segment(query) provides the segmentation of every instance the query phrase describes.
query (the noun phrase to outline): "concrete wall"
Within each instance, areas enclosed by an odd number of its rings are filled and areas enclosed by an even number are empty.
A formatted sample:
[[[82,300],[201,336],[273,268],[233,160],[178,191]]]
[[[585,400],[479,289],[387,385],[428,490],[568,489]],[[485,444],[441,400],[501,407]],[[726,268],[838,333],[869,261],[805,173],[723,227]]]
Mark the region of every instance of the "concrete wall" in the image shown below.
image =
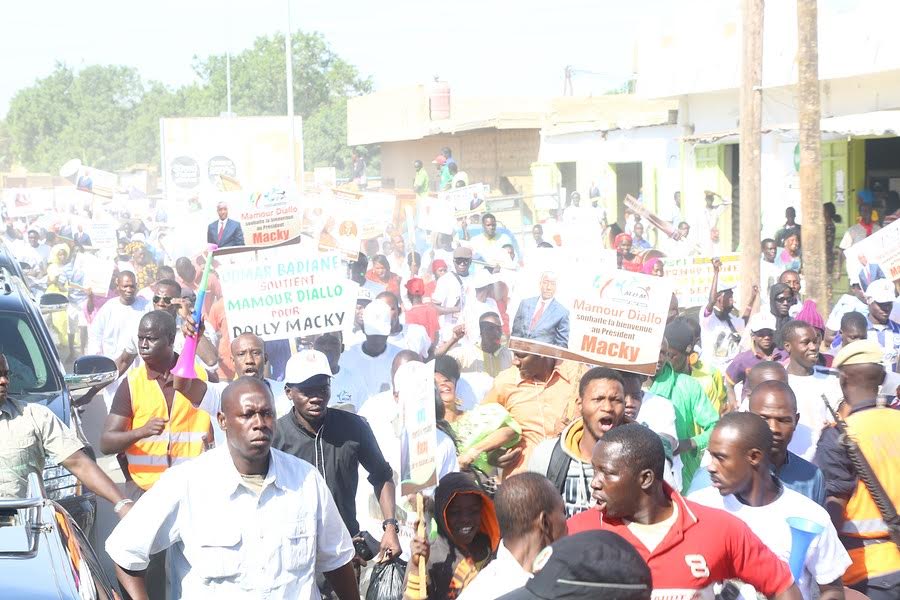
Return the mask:
[[[519,129],[507,130],[484,129],[453,135],[431,136],[418,140],[382,143],[381,148],[382,172],[383,182],[393,178],[396,188],[411,188],[414,180],[413,160],[419,159],[426,165],[433,185],[437,177],[435,166],[430,163],[445,145],[450,148],[461,169],[468,173],[470,183],[483,182],[489,184],[492,190],[499,189],[501,175],[510,178],[517,185],[525,185],[523,178],[530,178],[530,165],[537,160],[540,143],[539,131],[535,129]]]

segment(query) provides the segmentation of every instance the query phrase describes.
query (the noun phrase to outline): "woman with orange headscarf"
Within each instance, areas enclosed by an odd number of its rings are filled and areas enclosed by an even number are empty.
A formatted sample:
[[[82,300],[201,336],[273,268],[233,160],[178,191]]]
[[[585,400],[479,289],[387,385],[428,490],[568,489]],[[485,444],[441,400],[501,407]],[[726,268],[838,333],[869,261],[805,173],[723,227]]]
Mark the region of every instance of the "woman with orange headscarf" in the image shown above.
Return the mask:
[[[641,263],[639,259],[632,251],[633,238],[628,233],[621,233],[616,236],[614,241],[617,254],[617,260],[619,268],[633,272],[641,272]]]

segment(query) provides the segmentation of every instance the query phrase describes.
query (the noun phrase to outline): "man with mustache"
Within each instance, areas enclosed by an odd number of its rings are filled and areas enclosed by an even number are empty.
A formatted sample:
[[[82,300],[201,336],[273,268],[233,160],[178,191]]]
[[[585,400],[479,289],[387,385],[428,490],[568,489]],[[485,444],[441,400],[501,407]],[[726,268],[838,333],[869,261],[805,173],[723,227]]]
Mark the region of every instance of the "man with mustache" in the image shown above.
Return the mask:
[[[399,524],[395,516],[395,488],[392,469],[382,454],[371,428],[363,418],[350,412],[328,408],[332,373],[327,357],[317,350],[303,350],[287,362],[284,389],[293,406],[291,412],[277,420],[273,447],[312,464],[323,477],[336,502],[339,513],[351,535],[357,537],[360,533],[355,504],[360,464],[369,474],[368,479],[381,508],[383,518],[380,550],[385,559],[400,556]]]
[[[179,544],[182,550],[180,560],[173,560],[172,580],[180,582],[184,598],[266,597],[271,598],[316,598],[315,573],[321,571],[331,584],[340,600],[358,600],[359,595],[352,567],[353,549],[351,539],[322,477],[309,464],[270,447],[276,422],[270,389],[257,378],[241,377],[226,388],[217,418],[228,443],[168,473],[132,508],[139,516],[122,522],[107,539],[106,550],[115,563],[120,585],[133,598],[146,598],[145,572],[150,551]]]

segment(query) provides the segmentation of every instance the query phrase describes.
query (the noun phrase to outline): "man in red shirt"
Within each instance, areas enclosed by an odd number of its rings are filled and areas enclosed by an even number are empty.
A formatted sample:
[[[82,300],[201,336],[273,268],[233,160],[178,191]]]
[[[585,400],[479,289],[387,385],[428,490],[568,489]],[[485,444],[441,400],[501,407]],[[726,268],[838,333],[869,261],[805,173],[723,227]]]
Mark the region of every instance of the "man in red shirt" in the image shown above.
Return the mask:
[[[406,324],[418,324],[424,327],[433,344],[437,342],[437,335],[439,328],[438,316],[437,311],[433,304],[423,302],[423,298],[425,294],[425,285],[423,280],[419,278],[411,278],[406,283],[406,288],[411,307],[405,311]]]
[[[787,565],[767,548],[759,538],[739,519],[721,510],[708,508],[686,500],[663,481],[665,454],[660,438],[649,429],[636,424],[625,424],[610,430],[597,443],[592,454],[594,477],[591,484],[592,495],[598,506],[568,519],[569,534],[596,529],[609,530],[621,536],[634,546],[651,569],[655,599],[678,600],[713,597],[713,585],[729,579],[739,579],[751,585],[769,598],[780,600],[798,600],[802,598]]]

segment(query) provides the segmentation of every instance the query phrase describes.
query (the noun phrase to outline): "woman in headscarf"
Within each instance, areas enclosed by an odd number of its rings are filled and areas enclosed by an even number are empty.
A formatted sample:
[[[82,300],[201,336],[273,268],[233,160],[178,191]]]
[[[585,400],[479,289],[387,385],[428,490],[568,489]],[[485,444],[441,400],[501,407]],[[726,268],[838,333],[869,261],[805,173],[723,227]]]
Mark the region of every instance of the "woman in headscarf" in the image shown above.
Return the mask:
[[[391,272],[389,263],[386,257],[382,254],[378,254],[371,259],[372,268],[366,274],[366,279],[373,282],[384,286],[386,291],[390,291],[398,297],[400,297],[400,277],[396,274]]]
[[[619,268],[633,272],[641,272],[641,264],[639,259],[632,251],[633,238],[628,233],[621,233],[615,236],[614,242],[617,254],[617,260]]]
[[[665,277],[663,262],[657,257],[653,257],[646,261],[641,266],[641,272],[658,277]]]
[[[778,249],[775,259],[775,264],[779,267],[781,271],[788,270],[792,270],[800,272],[801,264],[800,232],[791,232],[784,240],[784,247]]]
[[[430,299],[435,290],[438,279],[442,276],[447,273],[448,269],[447,263],[442,259],[434,259],[431,265],[431,269],[433,277],[431,280],[426,282],[425,289],[425,299]]]
[[[66,274],[66,267],[69,256],[69,247],[64,244],[57,244],[52,247],[48,260],[46,293],[57,293],[67,296],[69,280]],[[65,309],[51,313],[50,322],[58,346],[61,347],[68,342],[69,326],[68,314]]]
[[[783,283],[776,283],[770,287],[770,311],[776,320],[775,339],[776,347],[781,348],[783,345],[783,339],[781,331],[784,324],[793,319],[789,316],[789,311],[796,301],[792,288]]]
[[[460,376],[460,369],[456,359],[442,354],[435,359],[435,382],[444,407],[445,417],[455,433],[459,455],[459,466],[463,470],[473,467],[489,475],[494,470],[489,463],[486,449],[500,448],[505,449],[513,447],[518,443],[521,433],[521,427],[512,418],[504,407],[497,403],[480,404],[468,411],[463,410],[462,401],[456,396],[456,389]]]
[[[137,279],[137,288],[140,290],[145,288],[156,282],[157,278],[157,271],[158,267],[152,259],[148,251],[145,243],[141,241],[135,241],[128,244],[125,248],[126,254],[130,256],[135,275]]]

